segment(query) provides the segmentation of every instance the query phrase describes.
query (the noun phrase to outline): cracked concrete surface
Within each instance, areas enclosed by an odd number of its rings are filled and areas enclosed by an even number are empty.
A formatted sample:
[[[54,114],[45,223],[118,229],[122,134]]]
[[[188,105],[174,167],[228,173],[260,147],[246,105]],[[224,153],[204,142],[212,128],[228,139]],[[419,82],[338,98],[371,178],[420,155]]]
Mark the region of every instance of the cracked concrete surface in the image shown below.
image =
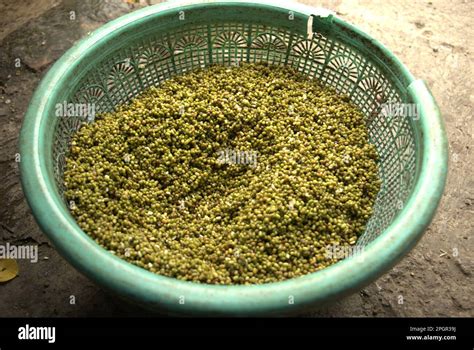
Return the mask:
[[[450,147],[450,169],[446,191],[435,218],[418,245],[394,268],[361,291],[316,311],[307,310],[310,316],[474,316],[474,249],[473,238],[474,208],[473,145],[474,123],[473,60],[472,51],[474,36],[472,25],[474,2],[458,0],[452,1],[393,1],[348,0],[344,1],[302,1],[308,4],[330,8],[343,18],[355,24],[390,48],[407,65],[414,75],[427,81],[441,109],[446,125]],[[2,0],[0,4],[0,169],[0,243],[23,244],[39,244],[40,261],[35,264],[20,260],[20,275],[12,281],[0,285],[0,316],[115,316],[142,315],[143,311],[124,304],[80,274],[61,258],[38,228],[25,201],[20,185],[18,165],[15,161],[19,130],[31,95],[48,68],[77,40],[93,29],[114,18],[156,1],[92,0],[83,1],[67,0],[27,0],[16,2]],[[76,305],[69,304],[71,294],[75,296]],[[21,63],[18,68],[15,64],[19,57]]]

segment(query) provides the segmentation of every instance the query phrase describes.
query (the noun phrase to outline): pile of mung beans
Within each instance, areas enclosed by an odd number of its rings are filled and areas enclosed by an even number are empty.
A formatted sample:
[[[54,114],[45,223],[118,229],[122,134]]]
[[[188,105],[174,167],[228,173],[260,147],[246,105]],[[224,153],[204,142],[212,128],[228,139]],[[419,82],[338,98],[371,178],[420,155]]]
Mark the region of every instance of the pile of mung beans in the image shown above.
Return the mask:
[[[213,284],[255,284],[279,281],[311,273],[337,262],[339,258],[328,254],[328,246],[351,247],[364,231],[381,184],[378,174],[378,157],[375,147],[368,142],[368,133],[363,114],[350,100],[289,67],[264,64],[242,64],[237,67],[214,66],[171,78],[158,86],[147,89],[129,103],[119,106],[114,112],[98,115],[94,123],[84,124],[72,138],[64,175],[66,199],[73,204],[71,212],[82,229],[102,246],[117,256],[154,273],[190,281]]]

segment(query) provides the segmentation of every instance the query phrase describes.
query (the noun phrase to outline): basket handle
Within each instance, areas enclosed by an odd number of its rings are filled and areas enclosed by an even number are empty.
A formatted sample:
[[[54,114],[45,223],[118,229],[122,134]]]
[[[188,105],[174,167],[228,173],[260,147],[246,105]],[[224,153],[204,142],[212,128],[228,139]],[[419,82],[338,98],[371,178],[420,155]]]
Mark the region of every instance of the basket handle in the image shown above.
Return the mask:
[[[431,183],[427,198],[436,198],[440,197],[443,190],[446,179],[448,168],[448,142],[443,119],[439,108],[431,92],[425,82],[419,79],[412,82],[407,88],[411,101],[417,105],[418,117],[416,122],[420,124],[420,129],[423,134],[420,140],[424,140],[420,145],[423,156],[422,162],[421,177],[425,172],[427,177],[435,178],[436,180]]]
[[[411,82],[407,88],[410,98],[417,106],[419,117],[424,117],[418,119],[423,119],[428,122],[431,127],[438,127],[444,131],[444,124],[441,117],[441,113],[439,108],[434,98],[425,81],[418,79]]]

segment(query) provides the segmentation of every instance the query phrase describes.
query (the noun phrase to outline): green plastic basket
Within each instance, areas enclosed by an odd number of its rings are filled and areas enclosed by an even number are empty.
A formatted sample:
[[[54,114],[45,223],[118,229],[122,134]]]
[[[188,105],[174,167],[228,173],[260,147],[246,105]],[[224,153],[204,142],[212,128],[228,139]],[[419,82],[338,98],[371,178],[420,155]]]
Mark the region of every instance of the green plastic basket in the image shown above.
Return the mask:
[[[299,311],[322,304],[358,290],[378,277],[397,262],[414,246],[432,219],[443,191],[447,172],[447,142],[441,117],[434,99],[424,83],[415,79],[401,62],[385,47],[356,28],[326,11],[291,2],[243,1],[225,1],[173,2],[145,8],[108,23],[75,45],[50,69],[32,98],[21,132],[21,172],[24,191],[37,222],[62,255],[79,270],[99,284],[125,298],[151,309],[159,309],[174,313],[197,314],[253,315]],[[213,64],[234,65],[240,62],[261,62],[291,66],[347,95],[359,106],[366,116],[371,140],[376,146],[380,155],[380,173],[383,184],[377,199],[374,213],[357,244],[364,248],[361,252],[319,272],[282,282],[248,286],[219,286],[186,282],[154,274],[121,260],[98,245],[81,230],[72,217],[64,198],[63,171],[70,138],[85,120],[81,117],[55,117],[55,106],[59,103],[94,103],[96,113],[111,111],[118,105],[128,101],[146,88],[157,84],[175,75]],[[380,110],[388,103],[417,104],[419,118],[385,115]]]

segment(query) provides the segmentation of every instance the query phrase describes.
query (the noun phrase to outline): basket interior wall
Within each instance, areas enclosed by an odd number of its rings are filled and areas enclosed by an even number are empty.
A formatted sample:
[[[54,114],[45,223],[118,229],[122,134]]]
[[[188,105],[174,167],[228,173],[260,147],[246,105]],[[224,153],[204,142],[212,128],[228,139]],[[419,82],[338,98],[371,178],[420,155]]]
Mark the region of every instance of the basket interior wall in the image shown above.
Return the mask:
[[[153,33],[132,41],[124,42],[123,46],[104,56],[67,93],[67,103],[82,104],[94,104],[96,113],[111,111],[118,105],[126,102],[148,87],[156,85],[173,76],[213,64],[236,65],[242,62],[267,62],[280,65],[289,65],[351,97],[351,99],[365,114],[371,140],[377,147],[380,157],[380,174],[383,184],[375,205],[375,211],[358,243],[363,246],[376,237],[387,227],[402,208],[411,191],[415,180],[416,162],[414,127],[410,118],[397,116],[390,117],[380,113],[383,104],[387,102],[405,102],[404,92],[398,88],[394,78],[390,76],[358,50],[326,34],[315,34],[311,40],[303,33],[279,26],[245,22],[206,23],[180,26],[171,31]],[[61,196],[64,191],[63,178],[64,162],[70,138],[82,123],[91,122],[82,117],[58,117],[53,138],[53,158],[55,181]]]

